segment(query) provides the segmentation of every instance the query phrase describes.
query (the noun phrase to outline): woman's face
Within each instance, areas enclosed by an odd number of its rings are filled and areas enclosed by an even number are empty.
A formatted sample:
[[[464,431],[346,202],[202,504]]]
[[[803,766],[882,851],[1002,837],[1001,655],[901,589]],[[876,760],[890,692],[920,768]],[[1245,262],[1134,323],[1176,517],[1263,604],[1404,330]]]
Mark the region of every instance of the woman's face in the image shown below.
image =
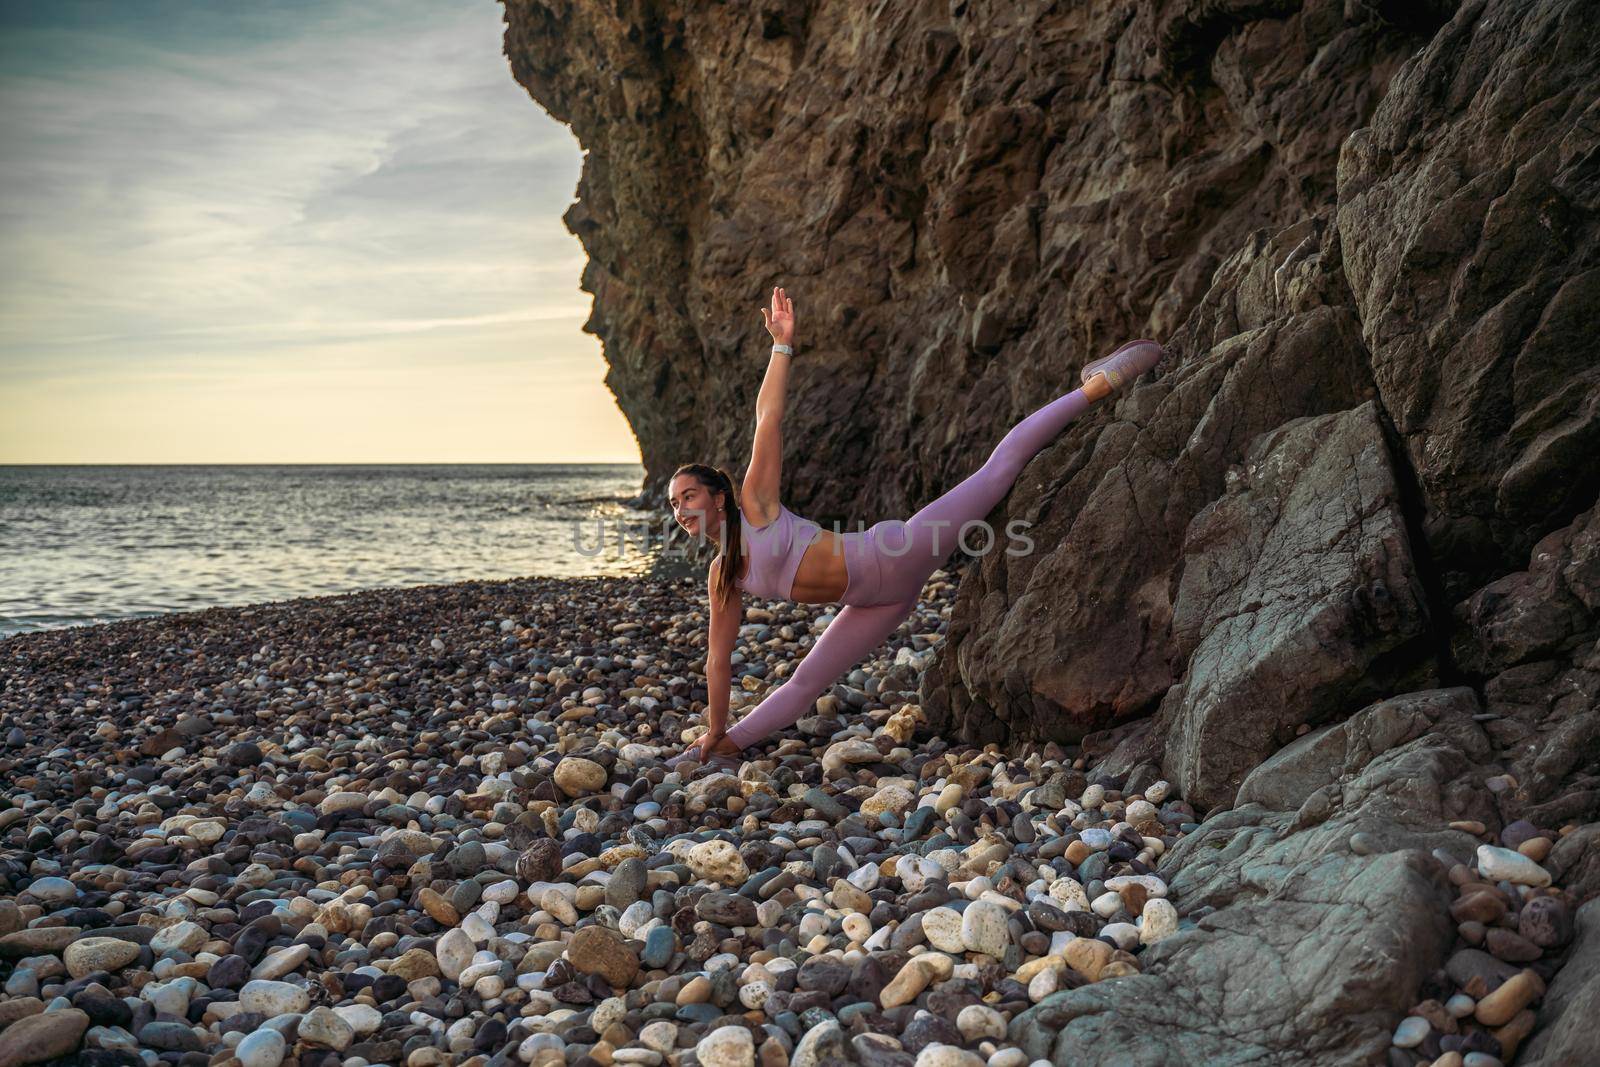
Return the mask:
[[[716,541],[720,539],[720,516],[717,510],[717,502],[709,488],[692,475],[684,473],[674,478],[669,487],[669,499],[675,518],[686,532],[698,538],[706,538]]]

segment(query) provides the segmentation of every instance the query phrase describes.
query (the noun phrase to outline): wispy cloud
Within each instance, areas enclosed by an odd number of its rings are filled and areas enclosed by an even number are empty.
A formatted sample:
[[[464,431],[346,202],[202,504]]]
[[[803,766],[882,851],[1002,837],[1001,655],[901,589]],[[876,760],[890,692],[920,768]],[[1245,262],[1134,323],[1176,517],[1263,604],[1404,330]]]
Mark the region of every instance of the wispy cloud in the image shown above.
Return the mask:
[[[97,372],[126,378],[224,362],[270,390],[273,368],[318,346],[373,347],[372,363],[403,359],[412,370],[434,369],[442,398],[465,364],[550,359],[552,373],[572,373],[578,353],[594,360],[581,376],[602,394],[599,345],[580,331],[590,299],[576,288],[584,254],[559,218],[575,194],[582,154],[570,131],[544,114],[512,79],[501,50],[501,6],[491,1],[218,5],[197,3],[4,5],[0,14],[0,251],[9,267],[0,278],[0,389],[22,390],[46,376],[89,382]],[[619,414],[596,430],[616,443],[616,459],[637,453]],[[36,451],[0,428],[0,461]],[[328,437],[329,459],[338,459],[339,437]]]

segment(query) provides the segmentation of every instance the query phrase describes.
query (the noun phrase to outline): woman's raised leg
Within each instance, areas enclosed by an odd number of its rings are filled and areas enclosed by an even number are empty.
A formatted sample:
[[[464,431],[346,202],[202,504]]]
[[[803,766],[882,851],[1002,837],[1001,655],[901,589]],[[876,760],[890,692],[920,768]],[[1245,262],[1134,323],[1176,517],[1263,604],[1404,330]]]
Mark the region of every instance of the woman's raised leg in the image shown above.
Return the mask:
[[[1092,404],[1080,387],[1028,415],[1005,435],[982,466],[966,479],[915,513],[897,530],[891,522],[878,535],[883,548],[879,556],[882,596],[893,597],[917,596],[929,576],[947,560],[956,547],[964,523],[983,520],[1007,494],[1028,461]],[[1000,530],[993,535],[998,542]]]
[[[794,723],[810,712],[816,699],[825,689],[887,639],[914,610],[918,599],[914,596],[904,601],[866,606],[845,605],[800,662],[791,676],[770,692],[756,707],[728,729],[726,736],[741,748],[745,748]]]

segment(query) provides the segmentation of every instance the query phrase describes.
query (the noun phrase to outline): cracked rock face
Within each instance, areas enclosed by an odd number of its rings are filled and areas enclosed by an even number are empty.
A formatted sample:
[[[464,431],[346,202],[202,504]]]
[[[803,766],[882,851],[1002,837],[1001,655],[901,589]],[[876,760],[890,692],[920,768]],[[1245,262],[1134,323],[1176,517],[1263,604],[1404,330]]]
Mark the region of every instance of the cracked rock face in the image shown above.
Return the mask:
[[[648,499],[660,506],[671,469],[691,457],[743,468],[768,342],[757,307],[772,284],[785,284],[798,303],[800,342],[786,424],[785,502],[808,515],[869,522],[908,514],[970,473],[1016,420],[1077,384],[1077,369],[1134,336],[1171,337],[1209,291],[1215,270],[1262,228],[1274,233],[1331,206],[1341,140],[1374,109],[1394,71],[1448,14],[1426,6],[1401,25],[1339,3],[1256,5],[1035,5],[1024,14],[992,1],[876,7],[832,0],[616,7],[569,0],[503,0],[510,71],[540,105],[570,127],[588,154],[567,223],[589,254],[581,285],[596,298],[588,329],[603,339],[611,386],[641,441]],[[726,420],[686,419],[690,411],[725,410]]]
[[[1513,798],[1525,808],[1525,817],[1553,822],[1590,817],[1600,808],[1600,507],[1595,507],[1534,545],[1527,567],[1488,584],[1455,606],[1454,658],[1488,680],[1484,684],[1486,709],[1500,716],[1487,727],[1510,752],[1511,770],[1518,783]]]
[[[1369,124],[1351,133],[1340,152],[1337,204],[1347,270],[1376,382],[1416,470],[1425,509],[1423,525],[1452,599],[1521,563],[1534,543],[1593,503],[1600,484],[1600,379],[1593,325],[1600,298],[1600,185],[1595,174],[1600,66],[1593,47],[1600,20],[1593,3],[1488,3],[1479,0],[1462,5],[1419,54],[1399,71]]]

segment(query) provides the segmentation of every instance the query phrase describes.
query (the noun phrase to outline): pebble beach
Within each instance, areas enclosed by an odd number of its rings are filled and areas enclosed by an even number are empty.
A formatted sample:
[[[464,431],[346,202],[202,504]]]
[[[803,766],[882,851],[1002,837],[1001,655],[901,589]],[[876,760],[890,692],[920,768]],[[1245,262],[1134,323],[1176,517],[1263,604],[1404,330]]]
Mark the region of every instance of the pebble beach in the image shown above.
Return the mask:
[[[18,635],[0,644],[0,1067],[34,1063],[200,1067],[610,1067],[820,1067],[1045,1067],[1051,1060],[1053,994],[1140,975],[1156,945],[1194,929],[1210,912],[1174,895],[1167,858],[1201,822],[1167,782],[1105,774],[1062,745],[954,747],[921,727],[917,680],[943,639],[957,575],[939,571],[902,629],[819,700],[814,714],[753,751],[739,774],[662,765],[701,729],[706,621],[702,581],[540,578],[370,591]],[[1514,823],[1493,835],[1481,825],[1452,826],[1479,849],[1435,856],[1457,893],[1458,952],[1394,1034],[1390,1062],[1470,1067],[1509,1063],[1573,934],[1573,907],[1540,863],[1569,831]],[[837,607],[757,601],[748,606],[734,665],[736,715],[787,675]]]

